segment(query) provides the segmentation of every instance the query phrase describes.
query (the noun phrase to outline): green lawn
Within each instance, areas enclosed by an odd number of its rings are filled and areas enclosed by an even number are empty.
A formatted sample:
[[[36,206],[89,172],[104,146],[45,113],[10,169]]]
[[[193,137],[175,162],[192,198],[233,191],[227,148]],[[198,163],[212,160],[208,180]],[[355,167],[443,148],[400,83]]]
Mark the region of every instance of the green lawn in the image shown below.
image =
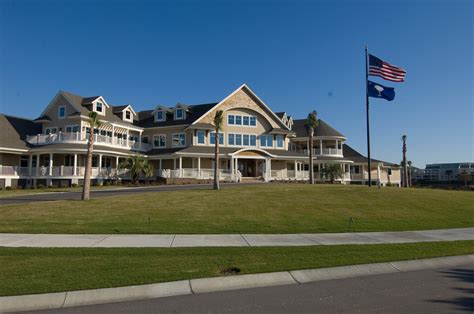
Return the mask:
[[[20,189],[0,190],[0,201],[2,197],[3,198],[18,196],[31,195],[47,193],[62,192],[82,192],[83,187],[77,186],[79,187],[59,187],[49,188],[27,189]],[[128,186],[106,185],[100,186],[92,186],[90,190],[100,190],[109,189],[124,188],[128,188]]]
[[[88,202],[74,201],[62,201],[35,203],[26,205],[8,205],[0,206],[0,232],[25,233],[242,233],[296,233],[347,232],[349,218],[353,217],[352,231],[375,231],[433,229],[463,227],[474,227],[474,193],[470,192],[421,189],[384,188],[380,189],[357,186],[290,184],[262,184],[253,186],[226,186],[222,191],[204,190],[195,190],[137,194],[115,197],[94,199]]]
[[[39,293],[145,284],[203,277],[220,276],[222,269],[233,267],[240,268],[243,274],[326,267],[435,257],[442,256],[470,254],[474,253],[474,241],[415,243],[409,244],[353,245],[300,247],[192,248],[152,249],[151,248],[111,249],[86,248],[82,249],[58,248],[0,248],[0,295],[11,295]]]

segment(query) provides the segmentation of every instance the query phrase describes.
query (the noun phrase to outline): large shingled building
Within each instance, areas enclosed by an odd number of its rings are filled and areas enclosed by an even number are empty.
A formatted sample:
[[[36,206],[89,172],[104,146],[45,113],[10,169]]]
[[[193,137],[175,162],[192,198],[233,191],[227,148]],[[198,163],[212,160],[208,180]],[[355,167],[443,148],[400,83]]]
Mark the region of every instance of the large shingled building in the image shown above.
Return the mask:
[[[219,102],[195,105],[179,103],[172,107],[159,105],[150,110],[136,112],[131,105],[111,105],[101,96],[85,97],[62,91],[58,92],[37,119],[31,120],[0,114],[0,186],[64,185],[79,184],[83,181],[88,136],[92,131],[95,137],[92,178],[99,183],[111,180],[129,180],[127,169],[118,169],[119,163],[125,158],[138,154],[145,156],[155,168],[155,177],[206,179],[213,178],[215,136],[213,118],[217,110],[224,110],[224,126],[219,138],[220,145],[220,180],[241,181],[247,178],[265,180],[306,180],[308,176],[308,127],[305,119],[295,120],[284,112],[274,112],[244,83]],[[367,159],[346,144],[346,137],[323,120],[319,120],[314,139],[314,169],[317,180],[326,181],[321,170],[328,164],[339,164],[344,175],[336,180],[342,183],[367,183]],[[372,176],[374,183],[400,185],[400,173],[398,165],[373,159]],[[87,115],[92,111],[97,112],[102,123],[98,129],[90,130]]]

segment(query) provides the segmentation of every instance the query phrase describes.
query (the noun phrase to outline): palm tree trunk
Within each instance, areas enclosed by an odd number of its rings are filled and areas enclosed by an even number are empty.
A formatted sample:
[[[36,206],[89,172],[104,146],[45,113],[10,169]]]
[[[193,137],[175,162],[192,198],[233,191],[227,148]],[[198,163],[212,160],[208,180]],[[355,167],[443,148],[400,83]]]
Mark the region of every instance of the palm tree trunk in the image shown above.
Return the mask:
[[[87,155],[86,162],[84,179],[82,196],[82,200],[89,200],[90,198],[91,173],[92,167],[92,156],[94,140],[94,135],[92,127],[89,135],[89,139],[87,149]]]
[[[219,178],[219,132],[220,131],[216,130],[215,139],[215,158],[214,177],[214,183],[213,188],[214,190],[218,190],[220,189]]]
[[[312,128],[310,131],[310,133],[309,158],[309,176],[310,184],[314,184],[314,176],[313,167],[314,169],[313,162],[313,140],[314,132]]]

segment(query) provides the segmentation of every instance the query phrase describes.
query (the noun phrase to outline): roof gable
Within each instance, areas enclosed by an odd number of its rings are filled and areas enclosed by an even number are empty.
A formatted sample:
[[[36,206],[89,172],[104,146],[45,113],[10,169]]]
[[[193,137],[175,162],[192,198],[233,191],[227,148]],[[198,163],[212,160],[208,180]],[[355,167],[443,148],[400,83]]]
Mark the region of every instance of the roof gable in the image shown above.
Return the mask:
[[[247,84],[244,83],[238,88],[231,93],[209,110],[193,123],[203,122],[202,120],[204,119],[222,105],[224,104],[241,91],[245,92],[249,97],[253,99],[256,104],[261,106],[263,110],[267,112],[270,118],[272,118],[274,122],[283,128],[289,130],[287,126],[258,96],[249,88]]]

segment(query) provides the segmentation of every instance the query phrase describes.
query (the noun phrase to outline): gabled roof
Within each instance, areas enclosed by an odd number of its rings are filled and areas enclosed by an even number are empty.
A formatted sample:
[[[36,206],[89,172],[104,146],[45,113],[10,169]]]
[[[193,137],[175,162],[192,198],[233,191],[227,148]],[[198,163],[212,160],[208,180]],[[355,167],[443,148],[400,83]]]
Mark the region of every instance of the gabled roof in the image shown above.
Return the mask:
[[[26,141],[27,135],[32,135],[41,133],[42,127],[36,123],[29,119],[22,118],[0,114],[0,146],[3,147],[13,149],[28,149],[29,147]]]
[[[321,119],[319,119],[319,124],[314,131],[314,135],[317,137],[321,136],[322,137],[327,137],[325,136],[332,137],[330,136],[339,137],[346,137]],[[306,119],[296,119],[298,120],[293,120],[293,124],[292,131],[296,133],[296,137],[308,137],[308,133],[309,129]]]
[[[138,113],[138,120],[135,124],[141,127],[156,127],[185,125],[189,125],[193,123],[207,112],[217,104],[215,103],[191,105],[190,104],[187,108],[186,118],[182,120],[175,120],[171,113],[167,116],[166,121],[161,121],[155,122],[153,114],[154,110],[150,110],[142,111]]]
[[[206,112],[200,117],[192,123],[198,123],[200,120],[202,118],[226,101],[234,95],[239,91],[244,89],[248,91],[252,97],[254,97],[270,114],[272,116],[286,129],[290,130],[289,129],[274,112],[252,91],[248,85],[244,83],[239,87],[219,102],[217,103]]]
[[[278,116],[280,119],[284,119],[283,118],[286,114],[286,112],[277,112],[275,113],[277,117]]]

